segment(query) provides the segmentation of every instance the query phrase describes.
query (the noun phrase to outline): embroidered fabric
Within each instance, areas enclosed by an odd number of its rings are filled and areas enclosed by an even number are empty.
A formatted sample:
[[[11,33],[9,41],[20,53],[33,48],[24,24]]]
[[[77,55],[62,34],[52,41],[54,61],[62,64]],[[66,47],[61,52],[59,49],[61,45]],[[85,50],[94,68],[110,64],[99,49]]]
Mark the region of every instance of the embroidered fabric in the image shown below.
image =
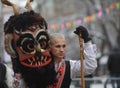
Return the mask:
[[[63,59],[60,63],[55,65],[55,67],[57,74],[57,82],[49,86],[48,88],[60,88],[62,82],[65,72],[66,65],[64,60]]]
[[[13,88],[27,88],[22,77],[20,73],[15,73],[13,83]]]

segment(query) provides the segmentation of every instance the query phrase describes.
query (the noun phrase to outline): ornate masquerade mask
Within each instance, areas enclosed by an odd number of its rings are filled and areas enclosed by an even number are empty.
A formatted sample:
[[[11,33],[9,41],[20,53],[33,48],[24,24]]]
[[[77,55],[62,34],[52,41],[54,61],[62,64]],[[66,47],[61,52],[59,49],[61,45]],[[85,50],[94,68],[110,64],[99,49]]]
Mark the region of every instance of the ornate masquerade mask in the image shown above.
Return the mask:
[[[47,51],[48,45],[49,37],[46,30],[47,30],[46,22],[45,21],[40,15],[41,14],[37,14],[32,11],[28,12],[18,15],[18,10],[15,10],[15,16],[11,17],[5,25],[5,48],[8,53],[9,54],[15,59],[19,59],[20,63],[25,66],[34,68],[39,67],[45,66],[51,62],[52,60],[48,50]],[[3,2],[3,3],[7,4],[12,5],[14,9],[16,9],[15,5],[10,2],[6,0],[2,0]],[[28,0],[26,5],[28,5],[27,9],[29,7],[30,7],[28,3],[29,0]]]
[[[46,65],[50,63],[51,61],[51,57],[47,49],[49,39],[48,35],[44,29],[40,29],[40,28],[37,24],[36,27],[35,26],[31,26],[33,27],[37,28],[33,30],[35,31],[28,30],[24,32],[21,32],[21,33],[17,31],[14,32],[14,36],[13,34],[15,40],[14,40],[16,51],[18,52],[19,58],[19,59],[21,63],[22,64],[29,67],[41,67]]]

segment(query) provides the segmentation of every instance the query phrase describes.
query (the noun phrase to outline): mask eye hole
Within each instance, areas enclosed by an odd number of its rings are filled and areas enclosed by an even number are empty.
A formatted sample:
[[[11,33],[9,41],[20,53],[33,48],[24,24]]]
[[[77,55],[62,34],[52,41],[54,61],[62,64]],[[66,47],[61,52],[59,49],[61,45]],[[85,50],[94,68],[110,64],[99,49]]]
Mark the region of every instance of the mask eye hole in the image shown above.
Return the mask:
[[[45,36],[43,37],[41,37],[43,36],[39,37],[38,42],[43,50],[44,49],[45,49],[47,45],[47,41]]]
[[[21,48],[24,52],[25,53],[30,53],[34,52],[35,48],[35,44],[34,40],[27,38],[28,39],[23,39],[23,41],[21,43]]]
[[[27,47],[29,50],[33,50],[35,47],[34,48],[34,44],[35,43],[31,42],[27,45]]]
[[[48,45],[49,38],[47,33],[44,31],[40,31],[37,36],[36,39],[40,45],[42,49],[46,49]]]
[[[19,46],[23,53],[28,54],[36,53],[35,52],[35,44],[36,46],[35,41],[36,40],[32,37],[33,36],[29,34],[25,34],[21,36],[17,42],[18,47]]]

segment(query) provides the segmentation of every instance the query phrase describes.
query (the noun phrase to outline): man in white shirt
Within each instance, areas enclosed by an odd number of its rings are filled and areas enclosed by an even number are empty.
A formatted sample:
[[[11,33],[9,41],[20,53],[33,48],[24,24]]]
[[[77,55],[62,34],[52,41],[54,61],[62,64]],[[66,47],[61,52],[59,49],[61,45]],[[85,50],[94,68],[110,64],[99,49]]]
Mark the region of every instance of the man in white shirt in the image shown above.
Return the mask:
[[[48,88],[69,88],[71,80],[71,78],[73,78],[77,76],[80,76],[81,64],[79,60],[75,60],[65,61],[65,58],[64,58],[66,51],[66,41],[64,35],[63,35],[59,33],[55,33],[51,35],[50,36],[50,47],[49,45],[51,53],[55,62],[54,61],[55,65],[55,69],[57,73],[57,80],[58,80],[54,85],[50,85],[50,87]],[[84,62],[83,60],[84,66],[84,71],[85,75],[87,75],[92,74],[95,70],[97,66],[96,57],[96,52],[95,45],[91,43],[91,38],[89,38],[89,34],[87,30],[87,29],[82,26],[78,26],[80,27],[77,27],[75,32],[74,33],[78,35],[80,32],[81,29],[82,33],[83,36],[82,37],[84,40],[84,46],[83,44],[84,50]]]

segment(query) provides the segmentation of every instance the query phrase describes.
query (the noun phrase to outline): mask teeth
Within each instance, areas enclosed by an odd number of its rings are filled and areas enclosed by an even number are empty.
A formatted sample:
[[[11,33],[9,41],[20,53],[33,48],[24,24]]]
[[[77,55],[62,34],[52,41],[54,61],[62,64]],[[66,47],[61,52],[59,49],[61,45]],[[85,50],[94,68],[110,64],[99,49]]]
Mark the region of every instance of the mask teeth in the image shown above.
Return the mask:
[[[33,58],[32,58],[34,62],[35,60],[34,56]]]
[[[45,56],[44,61],[47,61],[47,57],[46,58]]]
[[[36,60],[33,56],[32,58],[27,60],[27,62],[31,65],[40,66],[40,65],[48,60],[48,57],[46,56],[41,56],[41,57],[40,61],[39,58],[36,58]],[[36,61],[37,61],[37,62],[36,63]]]
[[[38,61],[38,65],[41,65],[41,63],[42,62]]]
[[[41,60],[44,60],[44,57],[42,55]]]
[[[33,63],[32,62],[29,58],[28,61],[29,63]]]

